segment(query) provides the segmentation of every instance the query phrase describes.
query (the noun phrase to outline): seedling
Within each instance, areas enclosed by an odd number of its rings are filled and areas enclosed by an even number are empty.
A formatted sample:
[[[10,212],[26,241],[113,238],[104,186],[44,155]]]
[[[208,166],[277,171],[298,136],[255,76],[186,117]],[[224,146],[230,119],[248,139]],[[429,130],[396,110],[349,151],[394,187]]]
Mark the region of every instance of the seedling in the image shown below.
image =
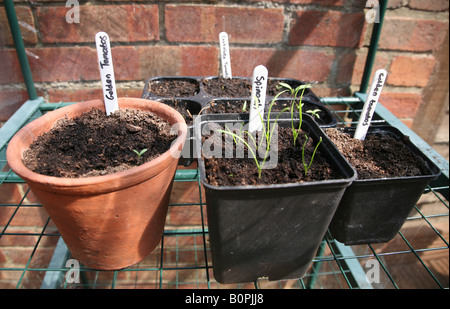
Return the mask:
[[[262,124],[262,136],[259,145],[253,136],[250,132],[246,130],[242,130],[242,125],[239,134],[239,135],[233,132],[225,125],[225,130],[218,130],[219,132],[231,135],[236,145],[242,142],[246,145],[250,152],[254,160],[258,170],[258,177],[260,180],[261,176],[262,170],[267,159],[270,151],[270,147],[272,140],[273,135],[276,124],[282,112],[287,111],[289,107],[284,108],[283,110],[279,112],[271,128],[270,113],[275,101],[281,93],[280,93],[272,99],[270,104],[267,116],[267,120],[264,121],[263,117],[260,113],[259,116]],[[261,163],[258,159],[255,152],[259,152],[263,141],[267,142],[264,154]],[[243,133],[247,134],[249,138],[250,144],[242,137]],[[254,98],[257,105],[258,98]]]
[[[311,157],[309,164],[306,164],[305,159],[305,151],[306,145],[308,141],[308,137],[305,133],[305,141],[302,148],[302,161],[304,168],[304,175],[306,176],[308,171],[311,166],[314,159],[314,157],[318,148],[322,141],[322,137],[320,137],[320,139],[315,148]]]
[[[296,141],[301,130],[302,122],[302,105],[303,107],[302,101],[304,93],[306,89],[311,88],[310,84],[301,85],[295,88],[286,83],[280,82],[279,84],[280,86],[285,88],[290,92],[293,97],[293,99],[291,103],[290,114],[291,112],[291,124],[293,136],[293,141],[295,147]],[[299,115],[299,122],[297,130],[294,125],[294,107],[298,107],[297,108]],[[301,93],[297,104],[295,104],[298,94],[301,89]]]
[[[302,109],[303,105],[302,101],[304,93],[306,89],[311,88],[311,84],[301,85],[295,88],[286,83],[280,82],[279,85],[285,88],[290,92],[293,97],[291,104],[290,110],[291,114],[291,122],[293,137],[294,147],[301,130],[302,122]],[[309,164],[306,163],[305,157],[305,153],[306,145],[309,138],[305,133],[305,141],[302,148],[302,163],[304,167],[304,175],[306,176],[308,171],[313,163],[314,157],[318,148],[322,141],[322,137],[321,137],[314,150]],[[298,128],[295,128],[294,121],[294,107],[297,107],[299,114],[299,121]],[[307,112],[320,119],[318,112],[320,112],[320,109],[316,109],[314,110],[308,110]],[[301,93],[296,106],[295,103],[299,93],[301,89]]]
[[[146,152],[147,152],[148,149],[143,149],[140,151],[136,151],[138,150],[133,149],[133,153],[134,152],[137,154],[139,162],[141,159],[142,155]]]
[[[315,110],[308,110],[305,112],[311,114],[312,117],[316,117],[316,118],[320,119],[320,117],[319,112],[322,110],[318,109],[313,109]]]

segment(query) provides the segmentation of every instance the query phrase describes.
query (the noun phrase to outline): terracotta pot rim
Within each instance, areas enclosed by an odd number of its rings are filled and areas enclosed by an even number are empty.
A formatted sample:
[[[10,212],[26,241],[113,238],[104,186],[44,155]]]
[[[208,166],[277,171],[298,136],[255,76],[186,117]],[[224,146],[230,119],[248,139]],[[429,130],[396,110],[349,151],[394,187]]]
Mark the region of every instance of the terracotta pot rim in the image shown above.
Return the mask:
[[[51,122],[50,129],[56,121],[68,115],[76,116],[95,107],[104,110],[103,100],[92,100],[73,104],[50,112],[29,123],[18,131],[13,137],[8,145],[7,154],[7,161],[12,170],[18,175],[25,180],[31,181],[45,190],[52,191],[63,190],[67,193],[72,193],[77,194],[88,189],[91,194],[112,191],[125,188],[144,181],[162,172],[164,168],[173,163],[173,151],[177,152],[178,156],[182,149],[187,135],[187,127],[184,119],[178,111],[165,104],[150,100],[134,98],[119,98],[119,107],[134,109],[142,109],[155,112],[157,114],[163,114],[168,116],[164,117],[171,125],[178,124],[178,137],[173,143],[170,149],[153,160],[120,172],[106,175],[77,178],[67,178],[48,176],[36,173],[27,168],[22,161],[22,154],[37,137],[37,135],[30,139],[30,135],[45,123]],[[29,141],[23,141],[24,138]]]

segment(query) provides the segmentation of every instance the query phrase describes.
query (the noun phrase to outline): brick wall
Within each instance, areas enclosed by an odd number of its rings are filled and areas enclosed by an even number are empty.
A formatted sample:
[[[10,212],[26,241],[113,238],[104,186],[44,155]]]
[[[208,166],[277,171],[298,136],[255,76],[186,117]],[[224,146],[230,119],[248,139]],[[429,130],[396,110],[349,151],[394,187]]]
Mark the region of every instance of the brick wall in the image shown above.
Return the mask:
[[[268,1],[172,0],[146,1],[80,0],[80,22],[68,24],[65,17],[70,8],[64,0],[48,1],[16,1],[16,10],[38,94],[50,102],[86,100],[99,97],[101,93],[94,43],[95,33],[100,30],[108,31],[113,45],[112,53],[114,59],[119,95],[141,97],[144,79],[161,75],[185,75],[202,76],[219,74],[218,32],[225,31],[230,35],[232,68],[234,76],[251,76],[253,68],[260,64],[267,65],[270,76],[289,77],[315,83],[314,90],[321,96],[348,95],[359,88],[372,26],[365,19],[365,0],[278,0]],[[422,93],[430,77],[440,67],[433,54],[440,48],[448,31],[448,0],[390,0],[374,69],[385,67],[389,74],[382,102],[410,127],[422,102]],[[4,7],[0,5],[0,121],[5,121],[21,104],[27,96],[6,18]]]

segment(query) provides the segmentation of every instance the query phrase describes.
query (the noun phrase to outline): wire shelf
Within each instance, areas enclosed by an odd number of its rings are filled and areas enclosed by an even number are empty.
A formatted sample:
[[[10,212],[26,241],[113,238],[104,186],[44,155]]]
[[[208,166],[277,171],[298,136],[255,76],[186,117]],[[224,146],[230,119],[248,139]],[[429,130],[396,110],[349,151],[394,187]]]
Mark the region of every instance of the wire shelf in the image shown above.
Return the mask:
[[[396,237],[388,243],[348,246],[340,244],[328,231],[305,277],[297,280],[269,281],[264,278],[245,284],[220,284],[214,279],[209,248],[206,212],[206,204],[195,163],[187,167],[180,166],[176,175],[164,235],[158,247],[140,263],[118,271],[98,271],[81,267],[78,278],[72,277],[69,252],[52,221],[24,182],[9,169],[6,162],[6,149],[8,140],[21,126],[48,111],[70,103],[46,103],[40,100],[27,102],[2,129],[0,144],[0,256],[0,288],[123,289],[175,289],[182,288],[205,289],[321,289],[325,288],[342,289],[368,289],[449,288],[449,250],[448,161],[441,164],[444,173],[440,180],[430,184]],[[353,116],[359,117],[361,97],[344,98],[322,98],[322,102],[330,108],[338,119],[338,126],[354,125]],[[395,122],[396,127],[402,125],[380,106],[374,118],[374,123]],[[375,260],[379,266],[379,276],[371,278],[369,274]],[[426,147],[419,141],[419,147]]]

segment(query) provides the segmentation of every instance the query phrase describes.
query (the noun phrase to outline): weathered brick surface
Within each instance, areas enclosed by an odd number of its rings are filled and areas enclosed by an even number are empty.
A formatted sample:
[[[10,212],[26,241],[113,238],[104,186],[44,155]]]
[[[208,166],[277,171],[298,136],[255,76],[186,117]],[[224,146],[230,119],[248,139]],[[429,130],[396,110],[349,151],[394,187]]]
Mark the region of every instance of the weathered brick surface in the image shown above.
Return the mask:
[[[61,102],[59,101],[68,102],[76,102],[92,100],[97,99],[102,99],[103,94],[101,88],[95,88],[85,89],[87,88],[76,89],[70,88],[72,89],[48,89],[49,101],[54,102]],[[116,84],[117,88],[117,93],[118,97],[127,97],[140,98],[142,95],[142,88],[120,88],[120,84]]]
[[[31,9],[28,7],[17,5],[15,7],[21,33],[24,43],[35,44],[38,42],[37,37],[37,31],[35,25],[34,20]],[[0,7],[0,46],[5,45],[13,45],[13,39],[11,33],[9,29],[9,25],[6,13],[4,7]]]
[[[380,102],[390,111],[398,118],[410,118],[414,117],[418,109],[421,102],[421,95],[414,93],[399,93],[383,91],[382,95],[380,98]]]
[[[421,10],[432,11],[441,11],[448,10],[449,8],[449,1],[447,0],[410,0],[408,5],[412,8]]]
[[[6,84],[19,82],[23,82],[23,78],[18,58],[16,52],[13,48],[6,48],[4,49],[0,49],[0,84]]]
[[[448,21],[433,20],[417,19],[413,17],[398,17],[386,16],[379,43],[379,49],[393,50],[410,51],[423,52],[436,50],[441,46],[448,30]]]
[[[0,121],[7,121],[22,104],[28,99],[28,93],[24,90],[4,90],[0,92]],[[3,103],[7,101],[7,104]]]
[[[67,43],[88,42],[94,42],[97,31],[106,31],[112,42],[154,41],[159,39],[159,17],[157,5],[136,5],[114,5],[92,6],[80,6],[80,23],[67,23],[65,18],[69,8],[63,7],[38,7],[37,14],[43,43],[50,43],[63,42]]]
[[[351,77],[351,83],[354,85],[360,85],[363,76],[364,70],[364,66],[366,62],[367,57],[367,53],[358,53],[355,60],[354,65],[352,69],[353,71]],[[387,70],[389,75],[389,56],[382,52],[378,52],[376,56],[372,71],[372,75],[376,70],[383,68]],[[344,64],[340,69],[348,72]]]
[[[282,40],[283,23],[284,18],[281,9],[273,9],[238,7],[204,6],[189,6],[167,5],[165,11],[165,17],[166,37],[169,42],[218,42],[218,36],[220,32],[225,31],[229,34],[230,43],[276,43]]]
[[[356,47],[360,42],[365,20],[363,13],[345,13],[333,11],[300,11],[296,13],[296,18],[292,20],[289,38],[289,45],[333,46],[346,47]]]
[[[386,82],[388,85],[403,86],[412,86],[425,87],[427,84],[430,76],[433,71],[436,62],[433,56],[405,56],[401,55],[393,58],[390,68],[390,73]]]
[[[85,46],[77,46],[73,47],[55,47],[37,48],[29,49],[29,55],[33,56],[28,57],[34,80],[36,82],[67,81],[94,80],[99,80],[99,73],[97,63],[97,57],[96,50],[93,48]]]
[[[345,1],[346,0],[322,0],[321,2],[320,0],[320,5],[325,6],[340,6],[344,5]],[[319,1],[311,0],[289,0],[289,3],[296,4],[314,4],[318,2]]]
[[[330,72],[334,56],[326,52],[301,50],[281,50],[269,48],[236,48],[231,51],[231,58],[233,74],[237,76],[252,76],[253,71],[256,66],[261,64],[267,67],[270,76],[292,78],[297,78],[306,81],[324,81]]]

